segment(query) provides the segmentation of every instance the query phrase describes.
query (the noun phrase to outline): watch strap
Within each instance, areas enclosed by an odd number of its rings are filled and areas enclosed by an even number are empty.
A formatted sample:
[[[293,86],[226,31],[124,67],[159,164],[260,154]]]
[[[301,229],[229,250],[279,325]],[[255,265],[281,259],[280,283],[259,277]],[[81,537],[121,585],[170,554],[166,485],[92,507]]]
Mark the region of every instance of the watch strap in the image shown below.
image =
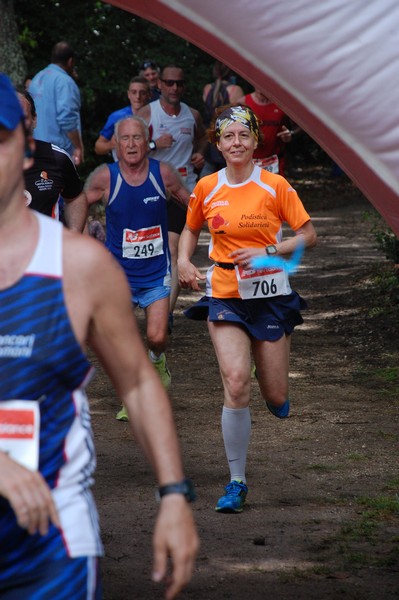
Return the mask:
[[[188,502],[193,502],[196,498],[194,486],[191,480],[186,478],[183,481],[169,484],[159,487],[156,494],[157,500],[161,500],[165,495],[174,494],[181,494],[185,497]]]

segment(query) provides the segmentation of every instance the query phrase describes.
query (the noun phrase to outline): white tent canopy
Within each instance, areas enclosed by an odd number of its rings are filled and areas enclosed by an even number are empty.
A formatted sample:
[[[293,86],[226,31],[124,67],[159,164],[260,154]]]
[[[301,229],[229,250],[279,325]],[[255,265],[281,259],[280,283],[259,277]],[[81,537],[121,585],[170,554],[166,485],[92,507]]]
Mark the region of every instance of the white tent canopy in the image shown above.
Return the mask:
[[[352,179],[398,235],[399,231],[399,64],[399,2],[394,0],[240,0],[119,0],[109,2],[153,22],[191,42],[227,64],[246,80],[264,91],[325,149]]]

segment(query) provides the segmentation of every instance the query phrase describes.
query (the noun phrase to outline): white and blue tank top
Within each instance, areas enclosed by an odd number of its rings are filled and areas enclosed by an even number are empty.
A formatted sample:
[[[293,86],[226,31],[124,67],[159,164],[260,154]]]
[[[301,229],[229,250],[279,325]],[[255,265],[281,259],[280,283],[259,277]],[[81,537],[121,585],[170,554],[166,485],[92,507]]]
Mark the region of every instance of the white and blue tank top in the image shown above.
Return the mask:
[[[0,425],[0,447],[13,436],[17,448],[19,439],[30,436],[31,429],[28,422],[23,423],[14,409],[14,401],[22,401],[29,419],[30,406],[35,405],[41,417],[38,436],[39,452],[38,468],[51,490],[61,519],[61,528],[57,529],[52,525],[47,535],[30,535],[17,524],[14,513],[6,499],[0,496],[0,597],[2,587],[34,573],[49,554],[60,556],[100,556],[102,552],[97,513],[90,489],[96,464],[88,404],[85,388],[92,374],[92,369],[73,332],[64,300],[62,262],[62,223],[33,211],[39,222],[39,240],[33,256],[22,277],[10,287],[0,290],[0,406],[4,410]]]

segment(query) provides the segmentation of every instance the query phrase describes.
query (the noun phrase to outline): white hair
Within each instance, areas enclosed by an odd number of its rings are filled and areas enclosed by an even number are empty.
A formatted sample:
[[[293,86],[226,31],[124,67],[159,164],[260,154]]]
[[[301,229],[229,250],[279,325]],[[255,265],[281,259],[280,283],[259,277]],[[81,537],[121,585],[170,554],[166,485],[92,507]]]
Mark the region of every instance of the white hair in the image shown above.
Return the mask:
[[[147,122],[141,117],[136,115],[132,115],[132,116],[125,117],[121,119],[115,124],[114,131],[115,138],[118,142],[119,140],[119,132],[120,124],[126,121],[134,121],[138,122],[142,126],[145,136],[146,141],[148,141],[150,136],[149,133],[149,128]]]

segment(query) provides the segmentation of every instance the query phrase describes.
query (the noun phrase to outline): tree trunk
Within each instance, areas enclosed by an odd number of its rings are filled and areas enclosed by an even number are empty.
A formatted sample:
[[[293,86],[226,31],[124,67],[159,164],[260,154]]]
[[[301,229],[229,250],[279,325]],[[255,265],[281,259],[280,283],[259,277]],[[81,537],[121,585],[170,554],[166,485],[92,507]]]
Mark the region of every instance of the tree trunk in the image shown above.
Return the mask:
[[[8,75],[15,85],[19,85],[23,84],[26,74],[27,67],[18,38],[19,35],[15,17],[13,0],[0,0],[0,71],[4,72]]]

